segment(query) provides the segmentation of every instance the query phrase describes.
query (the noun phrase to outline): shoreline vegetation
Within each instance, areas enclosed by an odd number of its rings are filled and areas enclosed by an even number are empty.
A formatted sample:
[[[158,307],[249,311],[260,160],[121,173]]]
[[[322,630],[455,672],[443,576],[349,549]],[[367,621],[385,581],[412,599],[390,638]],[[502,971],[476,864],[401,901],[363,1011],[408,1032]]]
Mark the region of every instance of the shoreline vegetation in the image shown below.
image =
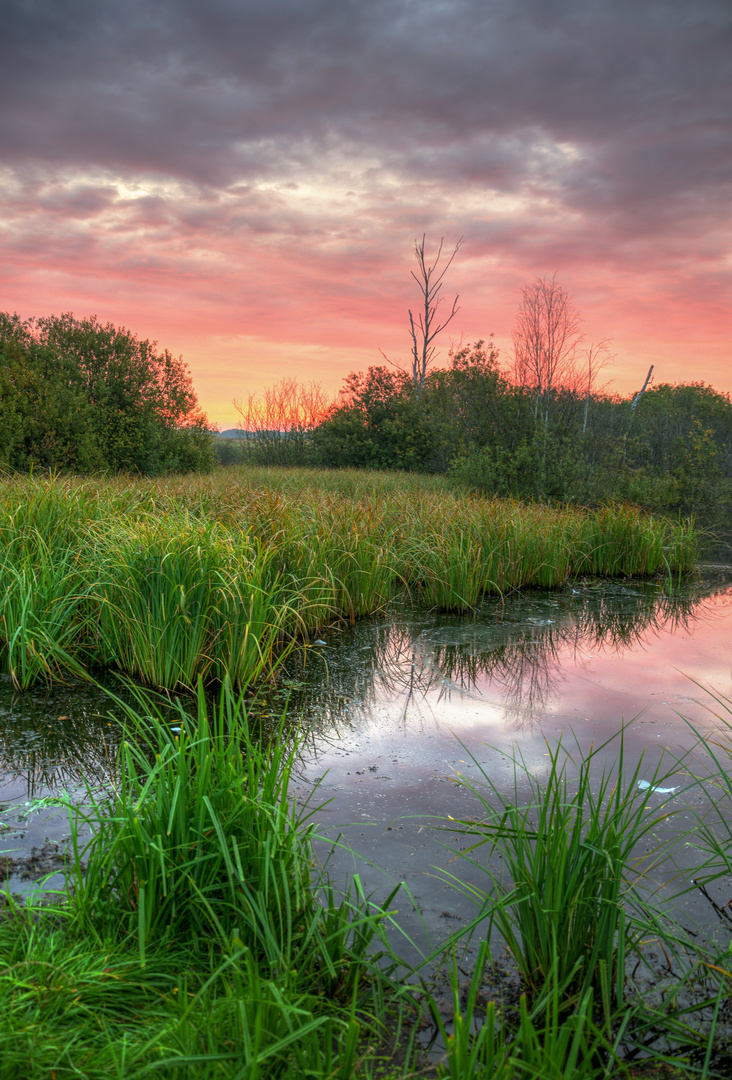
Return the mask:
[[[586,381],[572,377],[559,383],[546,372],[518,370],[500,361],[490,339],[450,349],[447,367],[430,369],[419,392],[404,373],[384,365],[348,375],[336,402],[327,402],[317,384],[304,385],[288,378],[245,402],[234,402],[240,414],[239,428],[216,438],[213,449],[220,464],[283,465],[385,469],[448,477],[456,487],[498,497],[590,506],[625,501],[665,515],[694,514],[721,526],[728,522],[732,498],[732,400],[703,382],[648,385],[651,372],[639,394],[624,397],[598,389],[588,371]]]
[[[393,1080],[416,1076],[468,1080],[596,1080],[612,1076],[655,1080],[718,1075],[730,975],[724,950],[695,940],[655,913],[633,881],[671,857],[679,836],[666,836],[670,811],[663,803],[649,815],[647,791],[623,775],[622,750],[597,792],[590,781],[595,755],[580,765],[578,782],[561,747],[553,751],[548,778],[508,812],[488,781],[476,791],[476,819],[462,823],[474,860],[481,845],[496,845],[512,873],[476,892],[476,920],[410,973],[400,962],[398,908],[413,901],[405,887],[387,897],[366,896],[357,876],[340,896],[315,856],[316,826],[317,794],[299,806],[288,782],[298,748],[287,727],[261,733],[247,710],[248,694],[298,646],[307,649],[321,626],[381,611],[402,590],[427,607],[469,613],[482,594],[560,585],[575,577],[663,575],[670,586],[694,564],[697,540],[692,524],[654,518],[626,505],[581,511],[456,493],[445,479],[405,474],[232,468],[207,475],[150,479],[7,478],[0,486],[0,549],[2,553],[2,666],[18,687],[91,678],[101,665],[138,680],[135,704],[119,701],[113,716],[125,726],[113,790],[69,808],[72,838],[66,888],[22,903],[7,893],[0,925],[0,1058],[8,1075],[35,1078],[231,1077],[241,1080]],[[722,741],[709,777],[697,780],[681,761],[689,787],[711,785],[717,819],[698,821],[699,878],[708,884],[730,874],[728,746]],[[486,997],[483,979],[492,962],[485,928],[496,928],[523,979],[517,1000]],[[660,978],[646,947],[649,939],[666,954],[665,993],[654,1001],[627,976],[628,962]],[[425,974],[444,952],[453,1005],[447,1016]],[[154,690],[193,690],[183,704]],[[657,771],[647,782],[663,788],[668,773]],[[637,843],[653,849],[636,864]],[[89,825],[93,838],[83,847],[79,838]]]
[[[597,379],[611,358],[606,340],[581,348],[576,309],[558,280],[545,277],[526,287],[517,320],[513,357],[500,357],[492,338],[452,345],[444,367],[434,366],[429,348],[411,375],[396,363],[347,374],[338,397],[332,398],[317,384],[286,377],[257,395],[232,401],[240,420],[234,438],[221,438],[200,407],[186,362],[124,327],[66,313],[22,320],[18,315],[0,311],[0,468],[25,473],[48,469],[68,476],[128,473],[149,476],[209,472],[216,464],[385,470],[448,478],[455,487],[493,497],[590,506],[626,501],[663,514],[697,513],[715,525],[728,526],[732,499],[732,399],[702,382],[653,384],[651,368],[639,392],[625,397],[608,391]],[[424,245],[414,251],[424,276]]]
[[[623,504],[591,510],[493,499],[453,491],[445,479],[394,473],[234,467],[205,475],[148,479],[79,479],[12,476],[0,481],[0,577],[3,599],[0,621],[0,664],[19,689],[46,682],[90,677],[99,666],[115,669],[159,689],[195,688],[197,682],[249,684],[273,674],[292,647],[307,646],[319,629],[341,618],[351,621],[378,612],[404,589],[420,604],[445,611],[470,612],[482,596],[530,587],[555,588],[576,577],[678,576],[693,567],[698,543],[692,522],[672,523]]]
[[[443,880],[473,897],[476,917],[411,970],[399,961],[399,907],[415,903],[404,886],[381,898],[365,895],[358,877],[339,895],[312,845],[334,842],[315,827],[318,791],[299,806],[288,783],[298,750],[284,723],[263,740],[247,711],[246,696],[226,681],[212,700],[199,683],[197,704],[177,705],[177,725],[171,725],[171,708],[140,687],[133,705],[119,700],[114,715],[125,725],[114,790],[69,807],[72,841],[66,888],[20,902],[6,893],[0,925],[0,1056],[5,1074],[29,1079],[234,1077],[238,1080],[580,1080],[690,1080],[729,1076],[729,942],[683,930],[654,905],[654,875],[687,840],[698,850],[698,866],[678,880],[677,896],[730,879],[731,703],[718,698],[721,732],[698,745],[711,759],[701,776],[698,752],[654,770],[624,771],[623,732],[579,761],[561,745],[551,748],[547,775],[539,780],[516,759],[516,792],[510,805],[482,769],[477,782],[458,781],[475,796],[476,816],[444,827],[464,841]],[[676,828],[676,806],[648,791],[667,791],[670,782],[684,795],[712,797],[712,812],[692,811],[692,823]],[[520,986],[495,983],[495,960],[506,951],[521,977]],[[460,866],[463,859],[486,868],[486,889],[461,883]],[[505,869],[499,874],[480,858],[486,846],[501,853]],[[502,945],[491,954],[491,929],[498,930]],[[84,847],[79,839],[87,825],[93,834]],[[432,973],[441,966],[441,993]]]

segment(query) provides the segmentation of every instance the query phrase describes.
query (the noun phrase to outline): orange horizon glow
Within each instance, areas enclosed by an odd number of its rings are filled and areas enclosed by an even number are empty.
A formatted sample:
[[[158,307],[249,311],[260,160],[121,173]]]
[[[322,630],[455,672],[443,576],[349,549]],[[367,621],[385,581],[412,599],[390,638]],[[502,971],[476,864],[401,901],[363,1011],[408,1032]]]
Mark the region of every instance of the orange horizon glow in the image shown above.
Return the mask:
[[[338,394],[348,373],[386,363],[381,352],[409,366],[408,310],[418,299],[411,277],[410,242],[405,234],[402,253],[385,251],[384,261],[376,265],[362,294],[344,259],[333,276],[333,294],[321,286],[313,299],[301,293],[299,270],[283,260],[279,280],[271,267],[278,294],[269,307],[261,301],[256,315],[243,314],[231,283],[212,300],[181,267],[160,278],[143,274],[122,279],[113,273],[106,282],[103,275],[30,267],[3,291],[3,308],[24,318],[71,311],[79,318],[95,315],[102,321],[121,325],[184,358],[189,367],[202,409],[221,429],[236,426],[240,418],[233,401],[257,394],[288,376],[302,383],[317,382],[330,397]],[[594,279],[587,266],[558,275],[583,315],[584,346],[607,337],[616,360],[603,371],[601,380],[609,391],[627,395],[640,389],[650,365],[654,364],[653,383],[705,382],[724,394],[732,391],[727,311],[704,295],[680,298],[676,288],[646,285],[645,295],[629,296],[598,267]],[[522,285],[537,275],[528,267],[512,265],[508,282],[490,266],[490,257],[469,257],[469,240],[446,281],[446,297],[460,293],[460,311],[441,339],[437,366],[446,366],[451,344],[477,341],[494,333],[501,363],[508,363],[512,350],[511,332]],[[340,295],[345,280],[355,295],[345,305]],[[284,296],[288,311],[277,326],[277,306]],[[636,293],[644,290],[635,275]]]

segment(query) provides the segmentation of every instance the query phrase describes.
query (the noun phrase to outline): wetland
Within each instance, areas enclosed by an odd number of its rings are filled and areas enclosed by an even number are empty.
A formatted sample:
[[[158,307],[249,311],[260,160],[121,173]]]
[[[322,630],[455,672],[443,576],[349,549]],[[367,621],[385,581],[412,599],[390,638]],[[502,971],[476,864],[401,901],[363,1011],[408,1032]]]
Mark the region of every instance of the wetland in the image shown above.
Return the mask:
[[[729,1003],[724,957],[730,942],[732,808],[728,773],[732,568],[697,562],[694,530],[630,511],[569,512],[454,496],[435,483],[373,476],[264,470],[199,482],[7,484],[2,525],[7,569],[0,690],[0,820],[6,896],[0,947],[7,970],[47,972],[0,985],[9,1009],[0,1049],[37,1060],[35,1075],[101,1075],[129,1053],[122,1075],[161,1075],[314,1076],[505,1076],[724,1075]],[[563,969],[558,961],[562,934],[587,941]]]

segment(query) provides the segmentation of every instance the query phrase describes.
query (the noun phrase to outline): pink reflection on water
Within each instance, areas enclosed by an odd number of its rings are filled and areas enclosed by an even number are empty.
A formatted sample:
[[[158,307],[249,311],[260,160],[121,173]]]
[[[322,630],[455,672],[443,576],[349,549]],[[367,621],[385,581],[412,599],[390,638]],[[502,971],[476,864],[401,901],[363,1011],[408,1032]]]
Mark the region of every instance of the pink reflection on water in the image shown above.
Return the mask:
[[[355,708],[349,732],[343,739],[329,737],[317,753],[318,771],[330,770],[329,783],[348,785],[358,767],[400,762],[403,781],[420,782],[439,775],[454,775],[461,764],[473,768],[458,739],[482,762],[503,769],[495,750],[523,755],[528,768],[543,769],[546,763],[546,740],[577,746],[584,752],[614,736],[626,725],[625,747],[632,768],[642,753],[653,768],[664,750],[680,755],[697,740],[685,720],[700,728],[721,724],[714,714],[726,715],[711,694],[732,698],[732,674],[730,663],[732,640],[732,588],[725,586],[697,603],[690,618],[680,621],[671,613],[626,642],[616,634],[615,642],[604,639],[597,627],[588,635],[578,621],[575,634],[571,615],[560,612],[554,629],[552,619],[531,618],[527,636],[496,675],[477,674],[468,687],[429,667],[431,639],[415,639],[408,657],[402,644],[397,651],[401,667],[381,672],[368,707]],[[532,653],[534,628],[536,632],[536,659]],[[415,668],[419,676],[413,684],[408,683]]]

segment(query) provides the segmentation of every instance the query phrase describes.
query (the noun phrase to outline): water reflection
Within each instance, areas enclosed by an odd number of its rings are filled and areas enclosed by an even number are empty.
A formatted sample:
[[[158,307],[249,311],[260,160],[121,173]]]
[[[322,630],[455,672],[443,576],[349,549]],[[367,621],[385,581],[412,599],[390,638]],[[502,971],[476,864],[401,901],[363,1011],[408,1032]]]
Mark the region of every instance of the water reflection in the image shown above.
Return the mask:
[[[63,790],[73,791],[87,783],[94,787],[103,786],[111,775],[119,743],[119,726],[106,715],[112,703],[103,690],[85,684],[37,692],[17,692],[7,680],[0,685],[0,799],[34,799]]]
[[[715,606],[724,605],[732,595],[728,573],[700,575],[671,596],[652,583],[580,584],[552,593],[523,593],[487,601],[473,617],[456,617],[403,609],[393,611],[386,619],[331,633],[325,655],[314,657],[312,649],[290,665],[291,704],[313,734],[351,724],[355,712],[368,713],[381,699],[399,700],[403,725],[412,706],[428,696],[436,703],[448,700],[456,693],[469,698],[487,684],[500,696],[506,720],[515,726],[525,726],[555,698],[564,677],[568,655],[588,657],[643,651],[657,634],[691,634],[699,620],[715,619]]]
[[[650,583],[580,584],[552,593],[520,593],[487,601],[473,617],[449,616],[396,606],[387,617],[327,631],[328,648],[303,650],[289,665],[287,682],[261,696],[255,708],[263,719],[280,716],[284,697],[289,697],[292,716],[315,745],[322,736],[335,737],[386,698],[398,703],[398,713],[390,718],[406,730],[408,714],[428,697],[435,704],[484,695],[487,682],[500,698],[503,720],[526,728],[556,694],[565,676],[567,654],[623,654],[646,649],[653,636],[663,632],[678,635],[691,633],[697,622],[715,619],[715,609],[724,609],[732,595],[732,573],[710,572],[699,575],[671,597]],[[103,689],[86,684],[18,694],[6,679],[0,682],[0,800],[38,797],[57,790],[78,788],[83,779],[94,785],[103,784],[111,773],[119,742],[120,727],[107,715],[114,705]]]

